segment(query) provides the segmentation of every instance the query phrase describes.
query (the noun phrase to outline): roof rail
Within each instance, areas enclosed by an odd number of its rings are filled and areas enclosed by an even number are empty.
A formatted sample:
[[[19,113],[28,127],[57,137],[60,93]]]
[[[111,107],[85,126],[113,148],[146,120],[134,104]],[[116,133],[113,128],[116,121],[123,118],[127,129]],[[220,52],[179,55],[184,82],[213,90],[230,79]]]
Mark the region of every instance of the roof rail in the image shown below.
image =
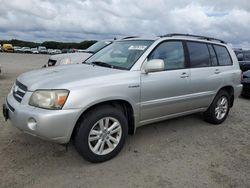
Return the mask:
[[[199,39],[203,40],[214,41],[218,41],[218,42],[226,44],[226,42],[222,40],[210,37],[203,36],[197,35],[184,34],[176,33],[172,33],[168,34],[160,36],[161,37],[172,37],[177,36],[190,37]]]
[[[138,36],[128,36],[123,38],[121,39],[123,40],[125,39],[138,38]]]

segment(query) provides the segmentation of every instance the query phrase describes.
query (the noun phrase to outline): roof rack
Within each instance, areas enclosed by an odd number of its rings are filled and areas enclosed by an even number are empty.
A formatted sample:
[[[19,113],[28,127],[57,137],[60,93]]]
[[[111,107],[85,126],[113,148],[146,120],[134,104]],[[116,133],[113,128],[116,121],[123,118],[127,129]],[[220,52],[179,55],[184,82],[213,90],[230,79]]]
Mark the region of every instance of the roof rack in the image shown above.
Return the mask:
[[[168,34],[160,36],[161,37],[172,37],[177,36],[190,37],[199,39],[203,40],[214,41],[218,41],[218,42],[226,44],[226,42],[222,40],[210,37],[203,36],[197,35],[184,34],[176,33],[170,33],[172,34]]]
[[[122,39],[122,40],[127,39],[136,38],[140,38],[137,36],[128,36],[123,38]]]

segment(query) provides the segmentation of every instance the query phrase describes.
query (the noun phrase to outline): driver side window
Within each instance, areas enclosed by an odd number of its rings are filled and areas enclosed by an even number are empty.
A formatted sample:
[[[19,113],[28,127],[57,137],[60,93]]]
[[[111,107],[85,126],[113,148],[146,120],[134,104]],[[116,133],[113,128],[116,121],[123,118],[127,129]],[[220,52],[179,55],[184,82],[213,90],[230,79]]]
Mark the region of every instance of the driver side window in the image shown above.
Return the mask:
[[[169,42],[164,42],[162,43],[154,49],[154,51],[149,55],[148,60],[157,59],[162,59],[164,62],[165,66],[165,70],[169,70],[180,69],[185,68],[185,63],[184,65],[185,60],[183,59],[185,59],[183,46],[181,41],[167,41]]]

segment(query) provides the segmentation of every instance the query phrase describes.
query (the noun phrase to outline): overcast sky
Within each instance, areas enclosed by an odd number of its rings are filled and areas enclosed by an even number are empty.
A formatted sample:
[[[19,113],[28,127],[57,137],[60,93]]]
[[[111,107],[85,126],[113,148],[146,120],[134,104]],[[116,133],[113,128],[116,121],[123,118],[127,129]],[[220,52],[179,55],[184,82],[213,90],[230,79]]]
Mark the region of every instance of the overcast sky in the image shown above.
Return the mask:
[[[206,35],[223,39],[237,46],[250,47],[250,0],[198,0],[194,1],[190,0],[97,0],[0,0],[0,39],[10,39],[14,38],[32,41],[43,41],[47,40],[68,41],[82,41],[86,39],[102,39],[122,36],[137,35],[142,36],[159,35],[173,32]]]

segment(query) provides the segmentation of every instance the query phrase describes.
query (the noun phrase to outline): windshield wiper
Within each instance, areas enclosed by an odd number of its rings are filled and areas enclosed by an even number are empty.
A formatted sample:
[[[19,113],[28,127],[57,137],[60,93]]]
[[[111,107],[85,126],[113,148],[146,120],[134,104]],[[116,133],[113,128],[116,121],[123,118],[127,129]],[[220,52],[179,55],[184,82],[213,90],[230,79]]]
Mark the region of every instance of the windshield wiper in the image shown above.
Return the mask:
[[[91,62],[91,64],[99,66],[108,67],[114,69],[114,68],[117,69],[128,70],[125,68],[114,65],[109,64],[104,62],[98,61],[93,61],[95,62]]]
[[[91,62],[91,64],[100,66],[113,68],[113,66],[107,63],[99,61],[93,61],[95,62]]]

